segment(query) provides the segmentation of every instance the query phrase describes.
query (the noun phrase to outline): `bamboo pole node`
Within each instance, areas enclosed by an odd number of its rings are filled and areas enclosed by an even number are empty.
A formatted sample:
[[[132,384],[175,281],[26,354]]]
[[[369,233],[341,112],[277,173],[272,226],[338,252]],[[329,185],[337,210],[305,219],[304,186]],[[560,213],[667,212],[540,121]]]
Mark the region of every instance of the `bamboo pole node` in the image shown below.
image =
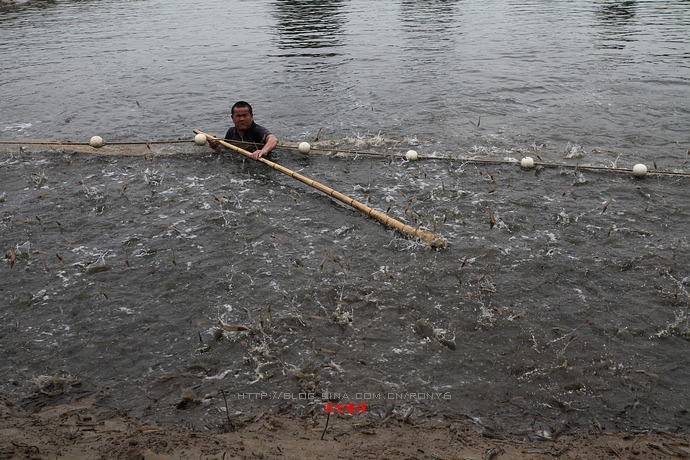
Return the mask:
[[[389,216],[343,194],[335,190],[265,158],[259,158],[258,161],[288,176],[314,188],[329,196],[342,202],[356,209],[386,226],[393,228],[408,237],[416,238],[423,242],[428,244],[433,248],[441,248],[445,246],[445,240],[432,233],[403,223]],[[206,135],[207,139],[212,139],[218,142],[225,147],[235,151],[251,159],[253,155],[248,151],[232,144],[224,140],[216,138],[195,128],[194,133]]]

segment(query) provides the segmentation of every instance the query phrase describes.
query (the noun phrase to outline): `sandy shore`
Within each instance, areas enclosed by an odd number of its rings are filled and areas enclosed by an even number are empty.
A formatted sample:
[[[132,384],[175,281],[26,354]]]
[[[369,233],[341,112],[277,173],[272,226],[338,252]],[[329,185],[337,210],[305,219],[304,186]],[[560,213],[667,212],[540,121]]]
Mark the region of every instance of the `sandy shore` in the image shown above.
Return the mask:
[[[169,459],[252,459],[256,458],[315,459],[550,459],[669,459],[690,457],[690,438],[652,430],[637,432],[610,432],[595,426],[588,432],[563,433],[553,439],[537,443],[509,437],[489,438],[476,431],[468,422],[460,420],[388,420],[384,422],[360,417],[331,417],[326,432],[324,416],[317,419],[299,419],[292,416],[264,414],[253,420],[224,427],[216,432],[191,432],[180,426],[166,425],[147,425],[140,420],[116,409],[100,405],[93,397],[85,397],[72,403],[44,407],[37,412],[26,413],[2,395],[0,402],[0,459],[110,459],[146,460]]]

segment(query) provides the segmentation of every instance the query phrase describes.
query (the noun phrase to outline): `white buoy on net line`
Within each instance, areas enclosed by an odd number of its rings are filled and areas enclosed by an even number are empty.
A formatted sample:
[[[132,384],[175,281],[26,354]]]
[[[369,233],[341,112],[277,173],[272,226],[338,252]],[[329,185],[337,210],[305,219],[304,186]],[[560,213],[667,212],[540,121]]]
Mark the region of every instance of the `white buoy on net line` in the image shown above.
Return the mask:
[[[534,167],[534,159],[531,157],[525,157],[523,158],[522,158],[520,163],[521,167],[525,168],[530,169]]]
[[[91,147],[98,148],[103,147],[105,143],[102,137],[95,135],[97,136],[92,136],[90,139],[89,144]]]
[[[645,177],[648,171],[648,169],[646,165],[639,163],[641,164],[636,164],[633,168],[633,175],[636,177]]]
[[[408,150],[405,155],[405,158],[410,161],[413,161],[418,160],[418,152],[414,150]]]
[[[196,134],[194,138],[194,143],[199,146],[203,146],[206,144],[207,140],[206,136],[203,134]]]
[[[307,154],[310,152],[311,146],[308,142],[300,142],[298,146],[298,151],[303,154]]]

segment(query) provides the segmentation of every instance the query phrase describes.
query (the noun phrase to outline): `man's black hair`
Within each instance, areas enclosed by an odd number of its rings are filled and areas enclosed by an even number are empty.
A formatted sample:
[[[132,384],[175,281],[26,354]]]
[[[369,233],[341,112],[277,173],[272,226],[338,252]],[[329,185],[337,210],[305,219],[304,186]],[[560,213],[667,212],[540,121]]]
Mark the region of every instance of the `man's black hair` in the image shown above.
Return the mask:
[[[234,112],[235,108],[244,108],[244,107],[248,108],[250,115],[253,115],[253,111],[252,107],[248,102],[244,101],[238,101],[233,105],[231,110],[231,114],[234,115]]]

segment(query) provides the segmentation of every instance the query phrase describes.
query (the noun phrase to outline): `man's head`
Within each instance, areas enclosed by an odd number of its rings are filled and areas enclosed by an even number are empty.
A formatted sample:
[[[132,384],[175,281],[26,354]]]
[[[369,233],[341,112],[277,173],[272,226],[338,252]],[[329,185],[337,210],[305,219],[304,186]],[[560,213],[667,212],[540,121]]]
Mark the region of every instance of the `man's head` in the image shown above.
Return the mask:
[[[252,115],[253,111],[251,106],[248,102],[244,101],[238,101],[233,105],[231,110],[231,114],[234,115],[236,107],[237,108],[247,108],[250,115]]]
[[[235,126],[238,131],[243,132],[250,128],[253,122],[253,115],[252,108],[250,104],[244,101],[240,101],[235,103],[232,107],[231,112],[232,116],[232,120]]]

